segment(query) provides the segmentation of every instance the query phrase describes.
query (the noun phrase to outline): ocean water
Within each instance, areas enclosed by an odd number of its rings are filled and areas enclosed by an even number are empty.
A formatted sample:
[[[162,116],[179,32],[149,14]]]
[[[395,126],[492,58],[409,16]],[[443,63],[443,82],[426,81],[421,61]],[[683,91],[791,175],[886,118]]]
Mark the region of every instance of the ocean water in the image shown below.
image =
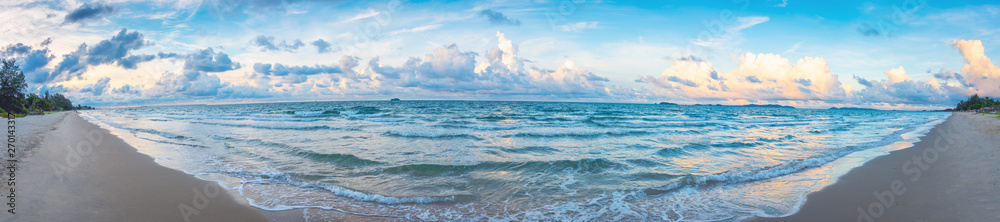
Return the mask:
[[[775,217],[795,213],[807,194],[834,182],[838,176],[876,156],[912,145],[919,137],[951,114],[947,113],[858,110],[830,110],[763,107],[698,106],[635,104],[461,101],[358,101],[137,107],[106,109],[80,112],[86,119],[110,131],[163,165],[218,182],[249,201],[250,205],[267,210],[307,209],[303,216],[317,221],[347,215],[406,220],[482,221],[569,220],[737,221],[755,216]]]

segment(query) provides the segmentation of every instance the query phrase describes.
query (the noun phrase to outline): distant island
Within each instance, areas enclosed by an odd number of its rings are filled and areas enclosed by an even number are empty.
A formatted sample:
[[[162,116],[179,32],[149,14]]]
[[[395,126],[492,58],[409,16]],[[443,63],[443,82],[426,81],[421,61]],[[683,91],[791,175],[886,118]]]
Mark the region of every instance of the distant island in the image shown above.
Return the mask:
[[[668,102],[660,102],[657,104],[664,105],[677,105],[679,104]]]
[[[792,109],[796,108],[791,106],[787,106],[772,104],[766,104],[762,105],[756,104],[749,104],[745,105],[738,105],[741,107],[758,107],[777,108],[794,108]]]
[[[391,99],[389,100],[391,101],[402,101],[398,98],[393,98]]]
[[[832,107],[828,109],[831,110],[876,110],[878,109],[867,108],[849,107]]]

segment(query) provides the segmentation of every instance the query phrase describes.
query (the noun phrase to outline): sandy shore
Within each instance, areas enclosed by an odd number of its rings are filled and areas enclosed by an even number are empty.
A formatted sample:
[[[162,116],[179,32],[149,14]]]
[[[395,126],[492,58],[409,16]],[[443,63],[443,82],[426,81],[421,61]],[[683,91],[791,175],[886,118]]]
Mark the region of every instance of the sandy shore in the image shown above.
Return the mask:
[[[107,131],[86,121],[73,111],[16,119],[17,161],[15,185],[15,214],[3,212],[0,221],[268,221],[260,210],[240,202],[214,182],[205,181],[179,171],[157,165],[152,158],[141,153]],[[3,196],[9,196],[9,172],[4,172]],[[5,201],[4,211],[10,210],[9,201]]]
[[[798,213],[782,218],[758,218],[753,221],[1000,221],[1000,124],[1000,120],[989,116],[955,112],[951,117],[933,129],[912,147],[895,151],[872,160],[840,177],[836,183],[807,196],[807,200]]]

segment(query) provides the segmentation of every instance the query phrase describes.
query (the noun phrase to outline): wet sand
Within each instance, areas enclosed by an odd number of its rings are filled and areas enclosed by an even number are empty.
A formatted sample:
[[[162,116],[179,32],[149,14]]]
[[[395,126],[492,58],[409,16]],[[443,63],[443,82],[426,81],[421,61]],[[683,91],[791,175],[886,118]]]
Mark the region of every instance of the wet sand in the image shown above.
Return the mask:
[[[783,218],[757,218],[752,221],[1000,221],[1000,131],[1000,120],[991,115],[980,115],[956,112],[944,122],[933,129],[912,147],[895,151],[872,160],[840,177],[837,182],[819,191],[809,194],[805,203],[797,213]]]
[[[15,182],[15,214],[3,212],[0,221],[268,221],[263,212],[235,199],[216,183],[199,179],[183,172],[157,165],[152,158],[141,153],[107,131],[83,119],[75,112],[62,112],[53,114],[16,119],[17,163]],[[6,173],[2,177],[4,182],[2,195],[8,196],[11,186],[6,186],[10,176]],[[4,211],[10,208],[5,200]]]

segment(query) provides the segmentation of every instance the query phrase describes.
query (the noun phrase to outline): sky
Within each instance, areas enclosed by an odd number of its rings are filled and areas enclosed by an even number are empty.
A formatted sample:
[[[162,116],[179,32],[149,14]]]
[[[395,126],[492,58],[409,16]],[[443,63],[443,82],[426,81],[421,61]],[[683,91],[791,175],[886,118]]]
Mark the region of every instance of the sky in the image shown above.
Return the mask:
[[[911,110],[948,108],[972,95],[1000,97],[1000,69],[989,59],[1000,57],[1000,7],[996,1],[887,0],[822,2],[794,0],[648,1],[537,0],[533,1],[416,1],[234,0],[72,1],[18,0],[0,2],[0,58],[16,59],[26,75],[30,93],[62,93],[78,104],[99,106],[296,101],[418,99],[441,100],[508,100],[651,103],[664,101],[682,104],[776,104],[807,108],[852,107]]]

